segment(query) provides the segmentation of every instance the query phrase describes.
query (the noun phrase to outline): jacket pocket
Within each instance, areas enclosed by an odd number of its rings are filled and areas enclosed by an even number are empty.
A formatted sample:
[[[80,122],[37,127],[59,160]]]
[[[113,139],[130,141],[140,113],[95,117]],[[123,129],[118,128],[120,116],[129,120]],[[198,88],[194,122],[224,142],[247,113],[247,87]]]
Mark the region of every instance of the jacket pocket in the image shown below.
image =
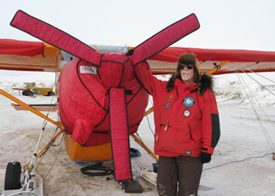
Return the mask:
[[[168,127],[166,130],[164,125],[159,127],[158,135],[156,135],[155,148],[156,150],[160,151],[164,151],[176,153],[181,152],[184,145],[185,146],[190,140],[190,130],[188,126],[186,125],[187,126],[173,127]]]
[[[190,129],[190,133],[192,140],[197,141],[195,142],[201,141],[202,137],[202,124],[200,123],[193,123],[189,125]]]
[[[159,125],[159,127],[157,135],[155,137],[155,149],[161,151],[171,151],[174,147],[174,135],[171,131],[170,128],[165,129],[165,125]]]
[[[177,127],[173,128],[175,133],[174,136],[175,134],[174,140],[175,144],[181,144],[188,143],[191,137],[190,132],[191,131],[188,125],[184,125],[186,126]]]

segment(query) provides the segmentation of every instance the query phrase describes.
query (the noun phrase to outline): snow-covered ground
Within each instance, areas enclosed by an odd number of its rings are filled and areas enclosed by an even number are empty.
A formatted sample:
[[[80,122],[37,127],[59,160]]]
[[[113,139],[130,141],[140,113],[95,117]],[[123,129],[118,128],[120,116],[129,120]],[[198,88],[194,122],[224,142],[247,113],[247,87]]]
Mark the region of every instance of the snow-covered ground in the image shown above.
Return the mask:
[[[221,131],[221,138],[210,163],[204,165],[204,170],[201,181],[200,196],[226,196],[275,195],[275,160],[271,159],[273,150],[267,142],[266,133],[270,136],[271,140],[275,143],[275,92],[275,83],[253,75],[265,86],[261,86],[245,75],[242,75],[254,96],[248,90],[244,91],[236,75],[226,75],[222,76],[215,76],[215,89],[220,113]],[[118,183],[107,181],[105,177],[94,177],[84,176],[80,171],[81,167],[69,159],[64,148],[52,147],[40,164],[38,170],[42,177],[47,176],[44,181],[44,195],[50,196],[61,195],[72,196],[97,195],[127,195]],[[3,188],[6,164],[10,161],[15,160],[20,161],[22,165],[27,164],[30,160],[44,122],[44,120],[28,111],[16,111],[9,105],[13,102],[0,94],[0,193]],[[13,91],[11,87],[22,87],[24,82],[36,82],[46,86],[53,86],[55,78],[54,74],[22,72],[12,72],[0,71],[0,89],[7,91],[16,97],[29,104],[34,103],[56,103],[56,98],[42,96],[30,97],[19,95],[18,91]],[[133,174],[138,176],[140,167],[151,169],[154,161],[147,153],[131,139],[131,146],[139,149],[143,156],[132,159]],[[149,148],[153,149],[153,137],[150,127],[154,130],[153,116],[151,113],[140,125],[138,133]],[[55,131],[55,127],[48,122],[42,146],[48,142]],[[142,195],[150,196],[157,195],[156,188],[152,185],[142,182],[147,189]],[[274,80],[275,74],[267,73],[262,75]],[[57,119],[56,113],[49,113],[50,118]],[[148,107],[152,106],[150,100]],[[266,91],[266,87],[270,92]],[[52,169],[50,168],[55,163]]]

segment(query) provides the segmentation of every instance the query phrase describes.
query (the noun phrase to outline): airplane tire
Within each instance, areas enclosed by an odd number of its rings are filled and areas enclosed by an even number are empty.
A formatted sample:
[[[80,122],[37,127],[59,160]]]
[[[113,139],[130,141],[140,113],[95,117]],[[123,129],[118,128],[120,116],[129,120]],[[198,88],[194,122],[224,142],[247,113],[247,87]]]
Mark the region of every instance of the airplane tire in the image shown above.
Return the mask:
[[[33,96],[33,92],[30,90],[24,90],[22,93],[22,95],[29,96]]]
[[[80,169],[80,170],[82,174],[90,176],[104,176],[109,175],[113,173],[113,170],[109,168],[101,166],[87,166]],[[97,171],[99,172],[94,172]]]
[[[28,94],[28,96],[33,96],[35,94],[31,91],[29,91]]]
[[[7,165],[5,177],[5,183],[4,190],[9,190],[20,189],[21,187],[20,179],[21,173],[21,166],[20,162],[9,162]]]
[[[54,92],[50,91],[49,93],[48,91],[48,96],[54,96],[56,94]]]
[[[28,91],[27,90],[23,90],[22,95],[23,95],[27,96],[28,95]]]

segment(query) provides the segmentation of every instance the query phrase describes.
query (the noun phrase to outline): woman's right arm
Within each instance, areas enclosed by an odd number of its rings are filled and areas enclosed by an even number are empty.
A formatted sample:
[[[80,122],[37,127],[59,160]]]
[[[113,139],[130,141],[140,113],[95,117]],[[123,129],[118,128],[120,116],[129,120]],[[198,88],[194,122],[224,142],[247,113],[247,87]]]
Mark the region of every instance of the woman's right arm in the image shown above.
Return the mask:
[[[139,63],[136,65],[134,65],[134,69],[137,79],[139,82],[145,89],[149,94],[153,95],[153,93],[155,90],[157,84],[161,82],[161,81],[157,79],[157,78],[153,76],[149,66],[147,62],[145,61],[140,63]]]

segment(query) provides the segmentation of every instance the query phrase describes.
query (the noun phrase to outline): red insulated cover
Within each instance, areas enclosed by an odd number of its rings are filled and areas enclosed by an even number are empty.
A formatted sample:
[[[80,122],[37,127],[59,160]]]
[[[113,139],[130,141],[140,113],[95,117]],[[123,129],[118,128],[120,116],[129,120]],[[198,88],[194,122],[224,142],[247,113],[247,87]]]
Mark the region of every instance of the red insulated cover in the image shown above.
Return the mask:
[[[29,56],[34,56],[38,55],[43,54],[44,48],[44,43],[42,42],[21,41],[18,40],[6,39],[0,39],[0,54],[18,55]]]
[[[11,22],[11,26],[15,27],[35,37],[67,52],[71,54],[87,61],[91,63],[96,65],[100,65],[101,55],[89,46],[68,34],[42,21],[31,16],[20,10],[19,10],[14,17]]]
[[[137,64],[150,58],[171,45],[186,36],[200,28],[200,25],[198,20],[195,14],[190,14],[190,15],[178,21],[164,29],[159,32],[136,47],[134,48],[134,52],[132,57],[132,61],[133,65]]]
[[[274,62],[275,60],[275,52],[267,51],[246,50],[242,50],[210,49],[193,48],[173,47],[169,47],[164,50],[160,53],[157,54],[150,59],[154,60],[170,62],[177,62],[180,55],[184,53],[188,53],[191,52],[195,53],[199,61],[222,61],[243,62]]]
[[[129,60],[125,55],[113,54],[107,54],[103,56],[101,66],[97,67],[76,58],[66,66],[62,72],[59,82],[59,104],[61,121],[67,132],[72,135],[74,140],[79,143],[86,146],[94,146],[103,144],[111,141],[110,133],[108,108],[109,104],[108,96],[110,87],[122,85],[127,90],[133,93],[130,95],[126,95],[128,114],[129,130],[130,134],[136,132],[139,124],[143,118],[144,113],[148,100],[148,94],[141,86],[136,79],[134,73],[133,68]]]
[[[127,111],[125,95],[125,89],[123,88],[115,87],[110,89],[109,97],[110,103],[110,122],[112,151],[114,159],[113,158],[114,163],[115,179],[116,181],[127,180],[132,179],[131,166],[130,162],[129,141],[129,133],[128,126]]]

